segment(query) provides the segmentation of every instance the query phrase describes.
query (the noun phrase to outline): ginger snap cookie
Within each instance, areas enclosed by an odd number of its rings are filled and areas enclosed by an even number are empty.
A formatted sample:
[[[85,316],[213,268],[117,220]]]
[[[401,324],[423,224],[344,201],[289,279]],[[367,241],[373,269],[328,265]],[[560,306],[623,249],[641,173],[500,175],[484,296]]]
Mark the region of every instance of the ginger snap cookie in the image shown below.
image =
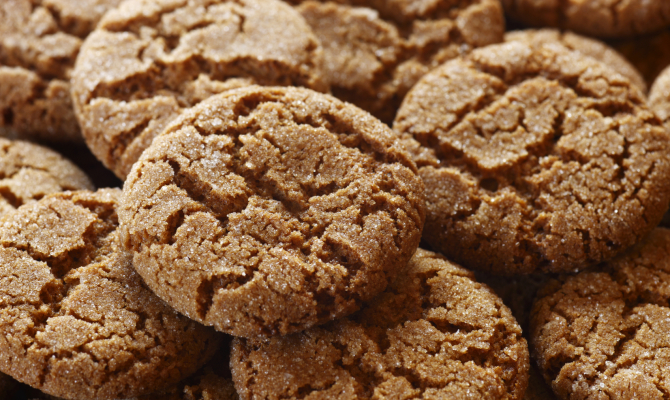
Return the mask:
[[[321,2],[292,0],[296,7],[314,31],[324,47],[324,74],[331,86],[332,93],[338,98],[352,103],[368,111],[385,122],[391,123],[405,94],[424,74],[446,61],[475,48],[501,42],[505,28],[503,12],[499,0],[435,1],[419,7],[414,1],[371,1],[349,0]]]
[[[234,338],[231,354],[231,372],[241,399],[292,398],[370,399],[377,398],[522,399],[527,386],[529,359],[527,345],[519,327],[509,310],[491,290],[475,281],[472,273],[437,254],[419,249],[395,282],[369,304],[352,316],[295,334],[267,339]]]
[[[81,142],[82,138],[74,112],[70,95],[70,77],[82,41],[93,29],[105,11],[119,4],[122,0],[2,0],[0,4],[0,134],[8,137],[55,141]]]
[[[545,378],[559,398],[568,399],[604,398],[615,399],[666,399],[670,393],[670,379],[667,374],[670,363],[667,355],[670,339],[667,334],[670,328],[670,230],[658,227],[640,244],[619,257],[591,270],[550,282],[540,293],[534,305],[531,328],[531,341],[534,355]]]
[[[670,67],[667,67],[656,79],[650,90],[649,97],[649,104],[651,108],[662,121],[666,129],[670,130]]]
[[[40,199],[48,194],[70,190],[94,189],[90,179],[74,164],[51,149],[25,141],[16,141],[0,138],[0,216],[12,211],[20,206]]]
[[[141,279],[133,269],[130,254],[118,247],[116,205],[121,192],[117,189],[102,189],[97,192],[81,191],[49,195],[40,201],[25,205],[4,218],[0,226],[0,370],[19,380],[54,396],[71,399],[107,399],[128,398],[155,391],[184,378],[202,366],[217,349],[220,334],[178,314],[142,285]]]
[[[637,69],[622,55],[606,44],[598,40],[573,33],[568,31],[564,32],[554,29],[539,29],[537,30],[530,29],[526,30],[512,31],[506,33],[504,39],[506,42],[513,41],[520,41],[537,44],[553,42],[557,42],[570,49],[576,51],[593,58],[605,64],[627,78],[640,89],[643,93],[647,93],[647,86],[645,80]]]
[[[610,45],[629,60],[644,77],[648,87],[651,87],[656,78],[666,67],[670,66],[670,39],[670,29],[665,30],[655,34],[614,41],[609,41]]]
[[[570,30],[590,36],[605,38],[614,38],[629,37],[659,31],[670,26],[670,2],[663,0],[571,0],[549,1],[525,0],[501,0],[506,13],[513,18],[527,24],[540,27],[544,26]]]
[[[521,42],[511,42],[476,50],[464,57],[447,63],[425,76],[408,94],[394,123],[394,129],[403,135],[418,167],[426,188],[427,214],[423,238],[430,246],[467,267],[502,274],[574,271],[610,258],[640,240],[661,220],[670,199],[670,135],[647,107],[643,94],[625,78],[597,61],[556,43],[533,45]]]
[[[253,83],[262,85],[303,86],[323,91],[328,89],[320,74],[322,51],[318,41],[302,17],[288,5],[278,0],[130,0],[106,15],[83,45],[73,73],[73,101],[85,140],[95,155],[123,180],[132,165],[157,134],[185,108],[191,107],[214,94]]]
[[[149,287],[169,304],[191,318],[236,336],[252,337],[292,333],[351,313],[386,287],[405,265],[418,245],[425,216],[423,187],[415,166],[391,129],[355,106],[307,89],[251,86],[212,97],[183,114],[158,136],[133,168],[124,185],[124,195],[119,214],[124,246],[134,253],[134,265]]]

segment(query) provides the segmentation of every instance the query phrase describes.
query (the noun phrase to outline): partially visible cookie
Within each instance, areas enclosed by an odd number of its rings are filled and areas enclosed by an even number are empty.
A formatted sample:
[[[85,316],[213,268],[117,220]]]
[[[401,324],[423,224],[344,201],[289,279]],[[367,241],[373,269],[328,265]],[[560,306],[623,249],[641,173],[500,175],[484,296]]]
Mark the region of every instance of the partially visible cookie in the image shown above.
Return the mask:
[[[394,129],[404,136],[426,187],[427,215],[423,238],[430,246],[467,267],[502,274],[574,271],[610,258],[639,241],[659,223],[670,202],[670,135],[648,107],[641,91],[621,75],[593,59],[554,43],[534,45],[516,41],[475,50],[465,57],[448,62],[425,76],[408,94],[394,123]]]
[[[667,45],[670,43],[670,29],[667,29],[655,34],[615,41],[610,41],[611,46],[628,59],[644,77],[648,87],[651,87],[660,72],[670,65],[670,46]]]
[[[531,341],[534,355],[545,378],[559,397],[565,399],[607,398],[612,399],[666,399],[670,390],[670,376],[666,373],[670,367],[670,338],[668,334],[670,327],[670,230],[658,228],[643,242],[620,257],[605,263],[599,268],[550,282],[540,293],[534,305],[531,326]]]
[[[657,77],[651,88],[649,95],[649,104],[651,108],[655,113],[663,122],[664,126],[670,131],[670,67],[668,67]]]
[[[591,36],[604,38],[629,37],[658,31],[670,26],[670,2],[663,0],[572,0],[550,1],[524,0],[502,0],[505,12],[513,18],[532,26],[543,27],[554,27],[573,31]]]
[[[425,215],[422,183],[408,154],[400,146],[393,131],[367,113],[336,98],[306,89],[255,86],[213,96],[183,114],[158,136],[134,166],[125,183],[123,200],[119,212],[123,244],[134,253],[134,265],[149,287],[174,308],[193,319],[235,336],[253,337],[292,333],[350,314],[392,282],[418,246]]]
[[[37,202],[25,205],[3,219],[0,229],[0,370],[21,381],[52,395],[65,398],[106,399],[128,398],[161,389],[190,375],[206,362],[217,349],[220,337],[214,331],[178,314],[145,288],[132,266],[131,256],[117,246],[117,215],[115,209],[121,190],[103,189],[97,192],[81,191],[50,195]]]
[[[0,138],[0,216],[12,211],[20,206],[40,199],[48,194],[70,190],[80,190],[84,189],[93,190],[93,186],[89,178],[74,164],[51,149],[25,141],[16,141]]]
[[[191,107],[214,94],[249,84],[303,86],[323,91],[327,90],[320,71],[322,51],[318,41],[302,17],[288,5],[278,0],[128,0],[116,9],[106,14],[96,30],[85,40],[75,67],[72,92],[77,115],[85,139],[94,154],[123,180],[142,152],[162,129],[185,108]]]
[[[363,309],[352,316],[296,334],[274,337],[267,340],[234,338],[231,356],[231,368],[235,384],[241,399],[280,398],[308,398],[363,399],[377,398],[522,399],[528,379],[528,350],[520,328],[506,306],[489,288],[476,282],[471,272],[448,261],[439,255],[419,249],[410,261],[407,268],[391,286]]]
[[[407,91],[428,71],[446,61],[478,47],[501,42],[505,27],[502,9],[499,0],[471,0],[457,2],[442,0],[419,6],[415,1],[364,1],[356,0],[324,1],[310,1],[290,0],[298,5],[297,9],[314,31],[324,47],[324,74],[330,83],[333,94],[341,99],[355,104],[390,124]]]
[[[570,49],[576,51],[593,58],[601,62],[627,78],[645,94],[647,91],[647,86],[644,79],[634,66],[615,50],[604,43],[595,39],[579,35],[568,31],[564,32],[554,29],[544,29],[534,30],[530,29],[508,32],[505,35],[505,41],[522,41],[528,43],[539,44],[553,42],[557,42]]]
[[[69,80],[82,40],[94,27],[105,11],[118,5],[122,0],[3,0],[0,4],[0,134],[7,137],[53,141],[81,142],[82,138],[72,105]]]

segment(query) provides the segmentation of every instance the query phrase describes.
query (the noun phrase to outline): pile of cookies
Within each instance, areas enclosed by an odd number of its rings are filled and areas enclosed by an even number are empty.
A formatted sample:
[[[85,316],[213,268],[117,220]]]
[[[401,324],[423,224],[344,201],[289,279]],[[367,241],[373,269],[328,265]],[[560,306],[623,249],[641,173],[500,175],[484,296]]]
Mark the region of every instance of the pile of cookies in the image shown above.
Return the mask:
[[[670,342],[670,231],[660,227],[670,203],[670,2],[638,0],[608,3],[601,0],[567,0],[549,4],[520,0],[4,0],[0,5],[0,262],[0,397],[10,399],[77,399],[200,400],[307,398],[485,398],[489,399],[604,398],[670,398]]]

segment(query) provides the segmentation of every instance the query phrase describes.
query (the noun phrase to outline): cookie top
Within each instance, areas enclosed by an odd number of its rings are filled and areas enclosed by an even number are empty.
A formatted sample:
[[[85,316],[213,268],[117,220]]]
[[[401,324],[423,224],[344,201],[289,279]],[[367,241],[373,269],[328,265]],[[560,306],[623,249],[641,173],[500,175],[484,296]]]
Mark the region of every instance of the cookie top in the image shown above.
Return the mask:
[[[670,325],[670,230],[658,227],[640,244],[621,256],[595,269],[550,282],[540,293],[534,304],[531,325],[531,340],[535,358],[546,379],[560,398],[660,399],[667,398],[670,382],[667,372],[670,364],[666,355],[670,340],[667,333]]]
[[[212,97],[182,115],[157,137],[133,168],[124,185],[124,197],[119,212],[124,246],[134,253],[134,265],[151,289],[177,310],[220,331],[244,337],[290,333],[352,313],[365,301],[384,289],[404,267],[418,245],[425,216],[423,186],[409,155],[400,147],[393,130],[353,105],[307,89],[251,86]]]
[[[533,44],[539,44],[553,42],[557,42],[570,49],[576,51],[593,58],[605,64],[609,67],[627,78],[645,94],[647,90],[647,86],[643,77],[631,63],[618,52],[601,41],[576,34],[572,32],[564,32],[554,29],[541,29],[537,30],[529,29],[516,31],[507,32],[504,37],[505,42],[514,41],[521,41]]]
[[[231,354],[231,370],[240,398],[322,398],[355,399],[383,398],[522,399],[528,379],[528,350],[520,328],[505,305],[487,287],[476,282],[471,272],[446,260],[440,255],[419,249],[410,261],[408,266],[393,284],[359,312],[349,317],[299,333],[267,340],[234,338]]]
[[[547,26],[570,30],[591,36],[606,38],[627,37],[658,31],[670,26],[670,2],[663,0],[631,0],[623,1],[601,0],[570,0],[552,1],[522,0],[501,0],[507,14],[523,23],[535,26]]]
[[[505,27],[502,9],[499,0],[472,0],[456,2],[448,0],[441,0],[419,5],[414,1],[373,1],[347,0],[322,2],[294,0],[298,10],[309,24],[324,47],[324,73],[336,97],[355,104],[390,124],[406,93],[422,76],[442,63],[474,48],[501,42]]]
[[[20,206],[40,199],[48,194],[70,190],[80,190],[84,189],[93,190],[93,186],[90,180],[77,166],[51,149],[25,141],[16,141],[0,138],[0,216],[12,211]]]
[[[407,96],[394,123],[394,129],[403,134],[418,166],[426,188],[427,214],[424,238],[432,247],[468,267],[503,274],[529,273],[539,269],[545,272],[573,271],[609,258],[638,241],[659,222],[670,201],[670,136],[647,107],[642,93],[626,79],[597,61],[556,43],[533,45],[521,42],[510,42],[473,51],[470,55],[447,63],[424,77]]]
[[[0,227],[0,371],[52,395],[67,398],[106,399],[127,398],[158,390],[195,372],[215,352],[219,342],[219,334],[178,314],[143,286],[141,279],[133,269],[130,255],[117,246],[117,217],[115,206],[121,193],[119,189],[102,189],[95,193],[84,191],[50,195],[37,202],[26,205],[4,218]]]
[[[79,128],[72,106],[69,80],[83,38],[91,32],[105,11],[118,5],[122,0],[3,0],[0,4],[0,134],[16,138],[26,138],[51,141],[82,141]]]
[[[85,140],[92,152],[123,180],[142,152],[162,129],[185,108],[193,106],[213,94],[249,84],[303,86],[326,91],[327,85],[322,81],[319,69],[323,50],[309,27],[295,10],[278,0],[130,0],[105,15],[96,29],[83,44],[73,75],[73,100]]]
[[[657,77],[653,84],[649,94],[649,103],[650,107],[658,117],[662,120],[665,127],[670,130],[670,67],[668,67]]]

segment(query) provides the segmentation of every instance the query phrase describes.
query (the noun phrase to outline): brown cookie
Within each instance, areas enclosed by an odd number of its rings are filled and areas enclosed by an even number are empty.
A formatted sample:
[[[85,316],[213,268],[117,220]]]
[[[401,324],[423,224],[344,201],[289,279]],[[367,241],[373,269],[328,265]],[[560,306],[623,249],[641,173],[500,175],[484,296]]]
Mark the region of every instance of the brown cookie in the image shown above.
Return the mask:
[[[601,38],[628,37],[658,31],[670,26],[670,2],[663,0],[571,0],[549,1],[525,0],[501,0],[507,14],[513,18],[529,25],[541,27],[555,27]]]
[[[124,246],[134,253],[134,266],[151,289],[172,306],[189,317],[236,336],[250,337],[292,333],[351,313],[387,286],[405,265],[418,245],[425,217],[423,188],[415,167],[390,128],[354,106],[308,89],[253,86],[214,96],[178,117],[153,143],[134,166],[125,183],[123,201],[119,211]]]
[[[531,340],[538,365],[558,397],[566,399],[633,399],[666,399],[670,392],[670,376],[666,373],[670,367],[669,349],[670,310],[670,230],[657,227],[643,243],[623,255],[604,264],[599,268],[550,282],[541,292],[534,305],[531,326]]]
[[[93,190],[93,186],[90,180],[79,168],[59,154],[48,148],[24,141],[16,141],[0,138],[0,216],[4,215],[24,204],[36,201],[48,194],[71,190],[79,190],[84,189]]]
[[[626,79],[599,62],[556,43],[547,43],[535,46],[520,42],[511,42],[475,50],[467,56],[447,63],[425,76],[407,95],[393,128],[405,136],[426,187],[427,215],[423,238],[433,248],[468,267],[501,274],[572,271],[607,259],[637,242],[659,222],[670,201],[670,135],[647,107],[642,93]]]
[[[670,65],[670,46],[667,45],[670,43],[670,30],[665,30],[660,33],[622,40],[610,42],[613,48],[622,54],[641,72],[645,79],[648,87],[651,87],[656,78],[664,68]]]
[[[554,29],[542,29],[536,30],[530,29],[508,32],[505,35],[505,41],[521,41],[533,44],[540,44],[544,43],[557,42],[570,49],[576,51],[593,58],[605,64],[609,67],[627,78],[645,94],[647,91],[647,86],[644,79],[634,66],[615,50],[604,43],[600,41],[570,32],[564,32]]]
[[[649,103],[650,107],[661,120],[666,128],[666,129],[670,130],[670,67],[668,67],[657,77],[651,88],[649,95]]]
[[[142,285],[141,279],[132,268],[131,255],[117,247],[117,217],[115,206],[121,193],[119,189],[103,189],[95,193],[84,191],[49,195],[38,202],[26,205],[4,218],[0,227],[0,371],[54,396],[73,399],[109,399],[126,398],[158,390],[195,372],[215,352],[219,342],[219,334],[176,313]]]
[[[356,399],[384,398],[465,399],[522,399],[528,379],[528,351],[526,341],[521,335],[521,330],[508,309],[486,286],[476,282],[472,273],[434,253],[419,249],[401,275],[392,285],[358,313],[346,318],[296,334],[268,339],[234,339],[231,355],[231,369],[236,387],[241,399],[284,398],[311,398]]]
[[[69,80],[82,40],[94,27],[105,11],[118,5],[122,0],[1,0],[0,5],[0,133],[4,136],[52,141],[83,141],[72,105]]]
[[[278,0],[137,0],[124,2],[119,8],[109,12],[83,44],[73,75],[73,100],[85,140],[95,155],[123,180],[132,165],[157,134],[185,108],[193,106],[214,94],[249,84],[304,86],[324,91],[327,87],[320,76],[322,49],[309,27],[296,11]]]
[[[474,48],[501,42],[505,27],[503,12],[499,0],[472,0],[456,2],[449,0],[439,0],[418,8],[415,0],[394,1],[344,0],[323,2],[292,0],[296,4],[301,3],[297,8],[314,31],[324,47],[324,73],[335,96],[363,108],[387,123],[391,123],[406,93],[423,75],[440,64]]]

